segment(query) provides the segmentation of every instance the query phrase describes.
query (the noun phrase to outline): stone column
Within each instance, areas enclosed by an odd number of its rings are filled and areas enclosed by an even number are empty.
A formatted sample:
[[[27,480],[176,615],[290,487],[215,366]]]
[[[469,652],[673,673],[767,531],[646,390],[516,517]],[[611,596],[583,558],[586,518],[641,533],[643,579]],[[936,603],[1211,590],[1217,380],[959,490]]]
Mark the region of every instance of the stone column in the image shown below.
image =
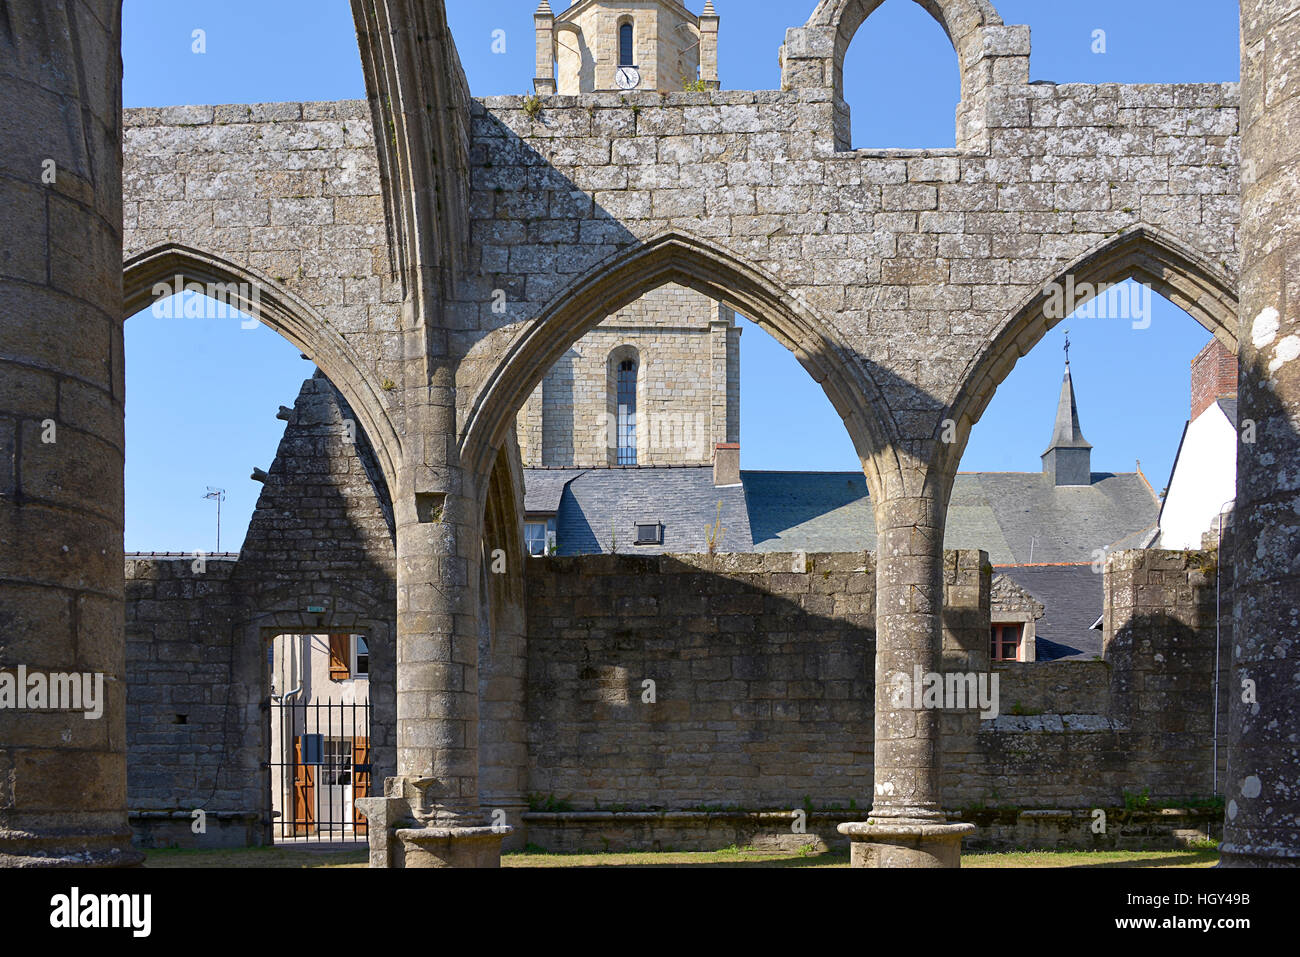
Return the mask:
[[[1300,705],[1295,678],[1300,666],[1296,608],[1300,603],[1300,483],[1294,466],[1300,459],[1300,281],[1300,209],[1294,200],[1300,189],[1300,74],[1296,69],[1296,52],[1300,47],[1300,0],[1242,0],[1242,189],[1239,421],[1256,423],[1256,442],[1239,444],[1233,556],[1236,580],[1226,815],[1221,861],[1223,866],[1294,866],[1300,863],[1300,747],[1294,739],[1300,724]]]
[[[9,0],[0,21],[0,347],[0,680],[11,696],[0,709],[0,866],[138,864],[126,817],[123,512],[124,410],[123,402],[120,0]],[[102,687],[102,718],[88,719],[87,701],[63,711],[50,706],[77,701],[18,700],[53,674],[80,676],[80,689]],[[26,689],[17,688],[20,667]]]
[[[371,829],[372,861],[399,868],[498,866],[502,839],[511,828],[490,825],[479,805],[478,697],[479,587],[482,501],[473,495],[455,453],[454,364],[436,360],[429,389],[408,389],[408,421],[419,425],[418,439],[409,441],[402,473],[404,485],[397,498],[397,776],[385,783],[385,797],[364,799],[357,804],[376,826]],[[412,330],[412,342],[424,341],[423,330]]]
[[[840,824],[839,831],[851,838],[853,867],[959,867],[961,837],[975,830],[972,825],[948,825],[941,806],[940,753],[940,710],[923,706],[911,692],[918,668],[921,675],[941,672],[943,591],[942,568],[943,515],[940,503],[925,495],[890,499],[877,504],[877,638],[875,676],[874,802],[867,822]],[[900,682],[906,682],[907,694],[900,698]]]

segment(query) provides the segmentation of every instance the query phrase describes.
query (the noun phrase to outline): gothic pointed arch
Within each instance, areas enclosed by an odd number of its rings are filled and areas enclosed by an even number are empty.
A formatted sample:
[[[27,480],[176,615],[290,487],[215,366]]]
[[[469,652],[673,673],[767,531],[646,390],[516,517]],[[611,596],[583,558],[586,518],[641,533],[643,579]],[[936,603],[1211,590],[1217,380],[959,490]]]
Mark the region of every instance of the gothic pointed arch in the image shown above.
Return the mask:
[[[358,424],[369,439],[390,489],[395,488],[401,445],[385,404],[359,357],[344,338],[312,306],[260,271],[233,263],[213,253],[178,243],[166,243],[134,255],[124,263],[124,317],[129,317],[146,308],[159,297],[159,286],[175,290],[193,282],[218,292],[229,305],[269,326],[308,356],[343,395],[360,420]]]
[[[607,259],[573,281],[515,336],[476,391],[462,429],[462,459],[476,474],[486,476],[507,432],[514,428],[515,416],[550,367],[565,350],[609,315],[658,287],[671,282],[691,288],[749,317],[795,354],[800,363],[821,386],[844,421],[874,494],[897,472],[895,425],[863,359],[843,345],[830,325],[765,272],[723,248],[680,232],[668,232]]]
[[[1180,307],[1235,354],[1238,347],[1238,303],[1235,279],[1174,236],[1144,224],[1103,242],[1050,276],[1018,305],[997,334],[969,363],[947,417],[955,426],[956,441],[936,442],[938,474],[954,474],[974,425],[979,421],[997,389],[1021,357],[1028,353],[1053,327],[1096,296],[1102,283],[1113,285],[1131,279],[1150,286],[1152,290]],[[1059,307],[1063,294],[1071,301]]]

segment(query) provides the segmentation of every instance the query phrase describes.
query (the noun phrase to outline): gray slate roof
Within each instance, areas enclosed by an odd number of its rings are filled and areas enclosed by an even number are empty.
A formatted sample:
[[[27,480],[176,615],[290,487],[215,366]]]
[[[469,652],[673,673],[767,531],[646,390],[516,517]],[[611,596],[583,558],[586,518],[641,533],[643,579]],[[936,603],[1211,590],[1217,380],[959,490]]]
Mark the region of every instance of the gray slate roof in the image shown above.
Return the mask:
[[[957,476],[949,509],[945,548],[986,549],[993,564],[1092,562],[1094,549],[1104,548],[1154,526],[1160,502],[1138,473],[1094,473],[1090,487],[1056,487],[1043,473],[962,473]],[[843,551],[875,548],[876,532],[864,478],[860,473],[746,472],[742,472],[755,551]]]
[[[748,552],[754,550],[741,486],[718,488],[713,485],[713,469],[707,466],[675,468],[613,468],[578,470],[525,469],[527,511],[557,513],[557,550],[560,556],[608,552],[614,538],[617,552],[631,554],[698,553],[707,552],[707,527],[717,522],[720,501],[722,533],[718,543],[718,552]],[[658,521],[664,525],[662,546],[635,546],[637,523]],[[534,503],[548,502],[555,498],[556,508],[533,508]]]
[[[549,515],[558,513],[560,503],[566,484],[587,470],[581,469],[525,469],[525,514],[541,513]]]
[[[1036,624],[1037,660],[1079,659],[1088,660],[1102,655],[1102,632],[1091,627],[1102,614],[1104,605],[1103,576],[1094,571],[1091,564],[1077,565],[1039,565],[998,567],[996,573],[1009,577],[1045,606],[1045,614]]]
[[[1218,405],[1230,422],[1236,425],[1238,421],[1238,398],[1223,398],[1218,400]]]

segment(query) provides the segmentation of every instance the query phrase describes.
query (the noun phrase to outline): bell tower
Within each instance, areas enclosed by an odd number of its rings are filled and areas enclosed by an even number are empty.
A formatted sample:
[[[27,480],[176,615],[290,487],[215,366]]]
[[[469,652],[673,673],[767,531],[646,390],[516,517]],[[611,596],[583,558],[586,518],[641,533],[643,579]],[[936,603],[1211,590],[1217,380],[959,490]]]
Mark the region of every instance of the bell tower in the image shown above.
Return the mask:
[[[540,95],[647,90],[662,92],[680,92],[689,88],[718,89],[717,42],[720,19],[711,0],[707,0],[699,16],[690,12],[681,0],[578,0],[557,16],[547,0],[542,0],[535,14],[537,60],[535,90]]]

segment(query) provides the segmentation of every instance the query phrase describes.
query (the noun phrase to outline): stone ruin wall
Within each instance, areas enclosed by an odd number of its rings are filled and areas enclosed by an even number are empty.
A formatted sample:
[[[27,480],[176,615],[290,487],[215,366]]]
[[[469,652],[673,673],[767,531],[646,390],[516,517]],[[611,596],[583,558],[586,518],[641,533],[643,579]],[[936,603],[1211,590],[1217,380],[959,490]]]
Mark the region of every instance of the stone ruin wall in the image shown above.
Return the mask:
[[[212,557],[197,567],[193,557],[132,556],[126,562],[126,594],[128,803],[138,840],[150,843],[189,838],[192,809],[203,808],[210,814],[212,842],[260,843],[266,838],[263,810],[269,717],[263,707],[269,695],[268,641],[281,632],[358,631],[371,637],[373,727],[370,737],[379,781],[395,769],[395,563],[387,492],[363,433],[354,430],[351,409],[320,375],[305,383],[293,410],[285,412],[289,425],[268,474],[238,560]],[[309,605],[327,608],[324,616],[308,613]]]

